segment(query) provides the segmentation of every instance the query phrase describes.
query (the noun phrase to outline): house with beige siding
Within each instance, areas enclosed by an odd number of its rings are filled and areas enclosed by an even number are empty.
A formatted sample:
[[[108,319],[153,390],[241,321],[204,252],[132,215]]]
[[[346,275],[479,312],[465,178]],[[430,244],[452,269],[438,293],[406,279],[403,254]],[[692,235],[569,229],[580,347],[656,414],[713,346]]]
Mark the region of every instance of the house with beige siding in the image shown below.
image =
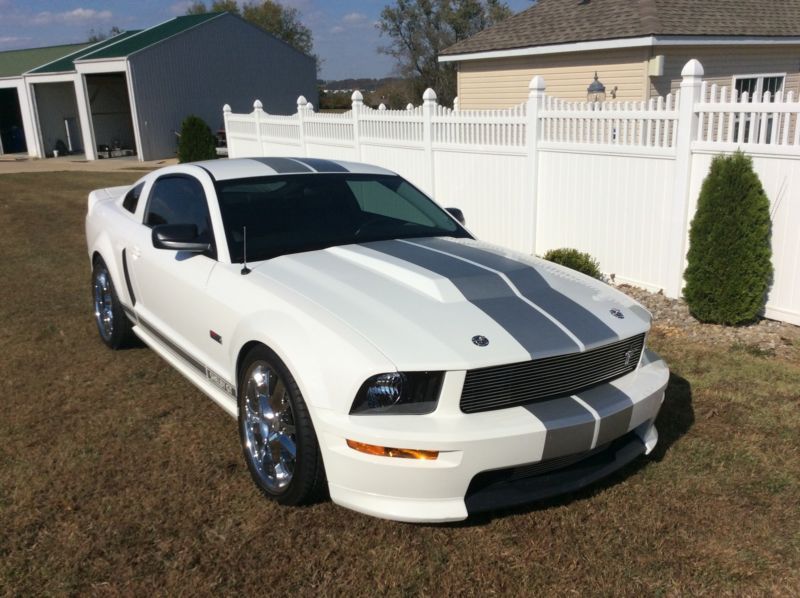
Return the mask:
[[[548,94],[568,100],[584,100],[595,73],[605,86],[607,99],[639,101],[666,94],[679,88],[682,68],[692,57],[701,61],[707,81],[750,93],[800,93],[800,0],[539,0],[534,5],[504,21],[442,51],[439,62],[456,62],[459,103],[462,109],[497,109],[521,103],[528,97],[528,83],[535,74],[545,77]]]

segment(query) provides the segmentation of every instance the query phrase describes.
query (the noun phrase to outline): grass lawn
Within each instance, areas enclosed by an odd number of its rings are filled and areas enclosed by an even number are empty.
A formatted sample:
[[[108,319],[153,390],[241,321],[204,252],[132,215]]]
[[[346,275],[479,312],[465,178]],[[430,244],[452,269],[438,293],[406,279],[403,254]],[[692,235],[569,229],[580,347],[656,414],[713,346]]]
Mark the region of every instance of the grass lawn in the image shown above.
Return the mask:
[[[797,594],[800,583],[800,365],[742,350],[725,350],[654,331],[651,345],[668,359],[673,375],[658,425],[662,437],[654,457],[641,460],[605,482],[577,494],[524,509],[494,513],[457,525],[424,526],[394,523],[363,516],[325,502],[306,508],[282,508],[263,499],[251,482],[241,456],[235,422],[145,347],[112,353],[98,339],[91,314],[89,265],[83,231],[86,195],[91,188],[131,183],[139,174],[71,173],[0,175],[0,317],[6,341],[0,357],[0,594],[33,595],[71,593],[142,595],[265,592],[276,596],[300,590],[360,594],[706,594]]]

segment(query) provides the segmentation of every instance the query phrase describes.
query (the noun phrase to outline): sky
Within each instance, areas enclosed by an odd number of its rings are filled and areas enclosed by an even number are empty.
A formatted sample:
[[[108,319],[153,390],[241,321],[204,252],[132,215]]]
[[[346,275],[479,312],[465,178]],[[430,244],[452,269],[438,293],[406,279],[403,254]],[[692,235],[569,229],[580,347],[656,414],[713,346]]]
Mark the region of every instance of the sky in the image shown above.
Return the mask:
[[[114,25],[124,30],[145,28],[185,13],[190,0],[0,0],[0,51],[14,49],[80,42],[86,39],[90,30],[107,31]],[[375,26],[381,10],[391,0],[283,0],[282,4],[294,7],[299,11],[302,22],[312,30],[316,54],[324,59],[320,76],[324,79],[340,79],[352,77],[382,77],[392,75],[395,66],[392,58],[378,52],[378,48],[388,42],[382,38]],[[513,11],[517,12],[531,6],[530,0],[506,0]]]

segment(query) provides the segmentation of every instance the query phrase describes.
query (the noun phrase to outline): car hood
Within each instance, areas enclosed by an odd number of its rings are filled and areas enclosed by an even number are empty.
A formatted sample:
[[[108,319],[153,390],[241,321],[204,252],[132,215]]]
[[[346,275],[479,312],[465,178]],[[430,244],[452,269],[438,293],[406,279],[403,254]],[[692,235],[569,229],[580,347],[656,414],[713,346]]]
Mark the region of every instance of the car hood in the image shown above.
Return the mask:
[[[257,265],[253,271],[260,284],[280,283],[317,304],[371,342],[401,370],[470,369],[582,351],[643,333],[649,328],[650,315],[643,307],[608,285],[558,265],[473,240],[446,238],[424,238],[363,243],[283,256]]]

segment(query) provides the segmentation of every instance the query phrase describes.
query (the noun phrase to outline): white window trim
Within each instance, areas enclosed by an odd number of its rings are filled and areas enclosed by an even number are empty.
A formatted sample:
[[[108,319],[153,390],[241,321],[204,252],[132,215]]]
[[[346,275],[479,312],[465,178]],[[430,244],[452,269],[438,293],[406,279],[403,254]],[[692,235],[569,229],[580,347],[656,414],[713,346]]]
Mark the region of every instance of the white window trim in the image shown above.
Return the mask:
[[[781,87],[781,91],[783,91],[785,87],[787,78],[787,72],[777,72],[773,73],[743,74],[732,75],[731,88],[735,93],[736,87],[736,81],[742,79],[756,79],[756,95],[760,97],[762,95],[764,79],[772,77],[782,77],[783,81]]]

